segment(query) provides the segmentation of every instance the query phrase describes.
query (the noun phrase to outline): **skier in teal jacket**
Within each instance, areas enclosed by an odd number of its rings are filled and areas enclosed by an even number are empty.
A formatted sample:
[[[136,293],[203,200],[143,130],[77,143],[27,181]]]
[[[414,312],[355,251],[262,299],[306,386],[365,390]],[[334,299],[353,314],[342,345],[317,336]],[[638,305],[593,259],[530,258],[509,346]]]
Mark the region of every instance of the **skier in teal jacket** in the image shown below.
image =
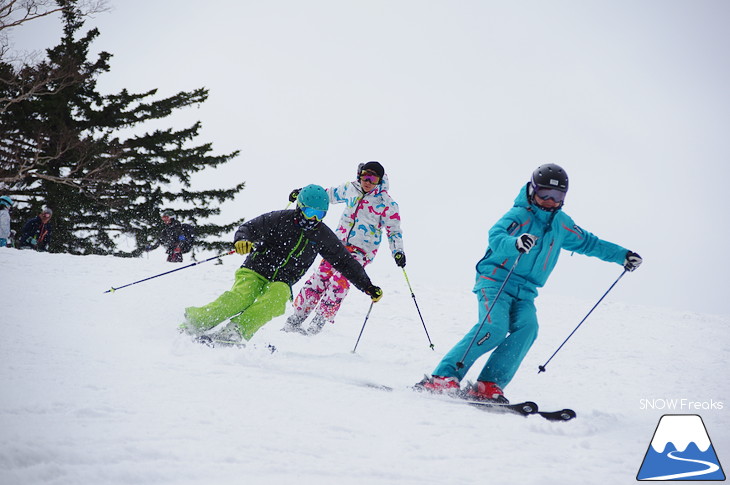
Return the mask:
[[[530,181],[520,190],[513,207],[489,230],[489,245],[485,255],[476,265],[476,282],[473,290],[478,299],[479,321],[443,358],[430,377],[425,378],[415,387],[433,392],[460,392],[460,382],[477,359],[486,353],[493,350],[475,384],[464,390],[468,396],[481,400],[508,402],[502,390],[512,379],[537,336],[538,324],[534,299],[556,265],[561,249],[596,257],[608,262],[621,263],[629,272],[635,269],[643,262],[639,255],[616,244],[601,239],[577,226],[562,209],[568,186],[568,176],[562,168],[554,164],[544,164],[535,170]],[[512,268],[512,272],[496,302],[495,298]],[[484,318],[492,305],[494,306],[483,325]]]

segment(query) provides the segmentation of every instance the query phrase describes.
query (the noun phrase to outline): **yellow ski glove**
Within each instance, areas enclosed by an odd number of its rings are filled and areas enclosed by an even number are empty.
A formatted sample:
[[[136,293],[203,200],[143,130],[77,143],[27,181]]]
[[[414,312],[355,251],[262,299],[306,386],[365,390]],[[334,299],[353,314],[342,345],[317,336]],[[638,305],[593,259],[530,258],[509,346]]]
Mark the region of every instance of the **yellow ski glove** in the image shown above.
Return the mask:
[[[235,249],[237,254],[243,255],[249,253],[253,250],[253,243],[249,241],[243,240],[239,240],[234,243]]]
[[[382,298],[383,294],[383,293],[382,289],[376,286],[373,285],[368,288],[365,291],[366,294],[371,297],[372,302],[377,302]]]

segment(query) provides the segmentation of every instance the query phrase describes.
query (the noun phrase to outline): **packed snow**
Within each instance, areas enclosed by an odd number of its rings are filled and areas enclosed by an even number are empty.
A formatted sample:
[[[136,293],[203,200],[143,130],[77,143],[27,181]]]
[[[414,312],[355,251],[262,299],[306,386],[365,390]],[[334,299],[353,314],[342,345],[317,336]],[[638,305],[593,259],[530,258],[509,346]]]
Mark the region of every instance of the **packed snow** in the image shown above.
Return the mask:
[[[730,464],[727,369],[730,361],[729,315],[708,315],[624,304],[608,296],[541,375],[536,372],[596,301],[579,301],[551,287],[537,301],[542,332],[506,393],[512,401],[535,400],[544,411],[572,407],[579,416],[571,422],[549,422],[535,416],[494,415],[447,398],[416,393],[407,388],[432,371],[441,356],[475,323],[476,306],[467,281],[443,281],[437,271],[409,277],[435,350],[431,349],[402,271],[383,253],[369,269],[373,281],[384,289],[385,297],[374,306],[356,351],[352,352],[370,303],[359,290],[350,291],[336,322],[312,337],[281,332],[286,315],[269,322],[244,349],[204,347],[177,332],[185,306],[205,304],[229,287],[242,257],[234,255],[191,267],[110,293],[105,290],[183,266],[166,263],[161,252],[139,259],[51,254],[0,248],[0,356],[0,484],[436,484],[501,483],[538,484],[633,484],[660,417],[665,414],[701,414],[721,463]],[[585,280],[599,298],[612,281]],[[367,382],[395,387],[393,393],[366,387]],[[483,363],[480,359],[467,376],[473,380]]]

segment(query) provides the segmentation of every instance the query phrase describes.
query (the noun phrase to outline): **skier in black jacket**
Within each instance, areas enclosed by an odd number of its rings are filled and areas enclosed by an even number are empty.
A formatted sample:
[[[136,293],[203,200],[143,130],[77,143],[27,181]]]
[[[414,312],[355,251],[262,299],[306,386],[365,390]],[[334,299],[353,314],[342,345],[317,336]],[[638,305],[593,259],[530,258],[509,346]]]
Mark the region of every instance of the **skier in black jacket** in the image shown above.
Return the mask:
[[[18,244],[19,249],[34,249],[38,251],[48,251],[50,246],[52,231],[53,233],[53,224],[50,222],[53,212],[50,208],[44,208],[38,216],[28,220],[24,225],[22,229]]]
[[[362,266],[353,258],[330,228],[321,222],[329,207],[329,197],[323,188],[317,185],[308,185],[300,191],[295,210],[276,211],[256,217],[240,226],[234,237],[234,245],[238,254],[249,254],[243,265],[236,272],[233,287],[221,295],[214,301],[202,307],[189,307],[185,309],[185,323],[180,327],[188,333],[198,336],[229,318],[231,322],[213,336],[207,336],[209,340],[227,343],[239,342],[243,339],[249,340],[257,330],[272,319],[285,313],[286,304],[292,297],[291,286],[301,279],[319,254],[345,276],[359,289],[376,301],[382,297],[382,289],[373,285]]]
[[[164,226],[157,241],[153,244],[146,247],[147,251],[155,249],[161,245],[166,246],[167,262],[183,262],[183,258],[182,254],[186,253],[192,249],[194,233],[194,227],[188,224],[183,224],[174,218],[174,214],[170,211],[164,211],[161,216]]]

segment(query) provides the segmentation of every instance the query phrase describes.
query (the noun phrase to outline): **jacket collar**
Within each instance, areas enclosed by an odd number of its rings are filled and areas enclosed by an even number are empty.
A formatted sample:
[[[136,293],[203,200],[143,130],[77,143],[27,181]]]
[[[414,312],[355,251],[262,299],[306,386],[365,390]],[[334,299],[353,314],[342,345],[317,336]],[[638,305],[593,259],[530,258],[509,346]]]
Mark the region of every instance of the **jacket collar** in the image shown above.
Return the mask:
[[[530,200],[528,193],[529,181],[521,189],[514,202],[514,207],[519,207],[524,208],[534,214],[535,218],[545,223],[551,223],[557,213],[562,211],[562,206],[560,209],[553,211],[547,211],[542,209]]]

